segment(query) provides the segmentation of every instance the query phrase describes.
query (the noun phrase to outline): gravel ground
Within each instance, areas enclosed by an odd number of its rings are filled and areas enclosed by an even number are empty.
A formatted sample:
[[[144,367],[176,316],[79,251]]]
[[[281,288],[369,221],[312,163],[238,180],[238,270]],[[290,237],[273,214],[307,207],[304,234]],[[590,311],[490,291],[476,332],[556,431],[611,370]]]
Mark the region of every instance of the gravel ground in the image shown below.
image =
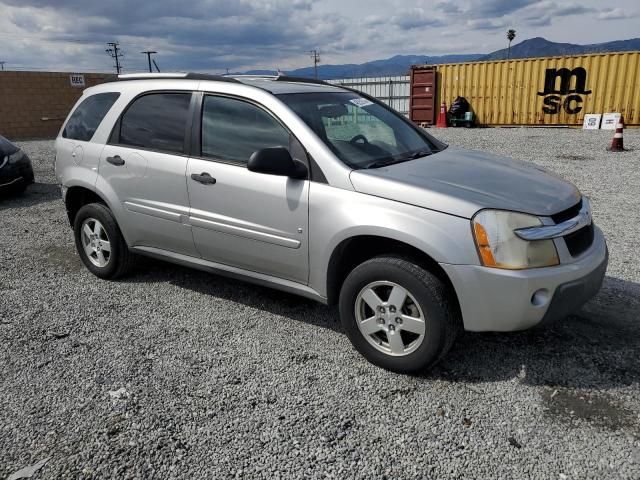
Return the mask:
[[[140,261],[136,274],[120,282],[100,281],[83,268],[76,254],[52,171],[53,150],[51,141],[21,142],[34,161],[37,183],[23,196],[0,201],[0,478],[48,458],[33,478],[433,478],[640,479],[640,326],[640,269],[638,265],[640,210],[640,130],[626,130],[626,145],[635,150],[617,155],[605,152],[611,133],[536,129],[450,129],[433,132],[451,144],[506,154],[540,164],[575,182],[592,200],[595,218],[608,238],[612,259],[602,292],[578,314],[545,330],[508,334],[465,334],[440,366],[421,376],[401,376],[372,367],[351,348],[333,309],[296,297],[152,260]]]

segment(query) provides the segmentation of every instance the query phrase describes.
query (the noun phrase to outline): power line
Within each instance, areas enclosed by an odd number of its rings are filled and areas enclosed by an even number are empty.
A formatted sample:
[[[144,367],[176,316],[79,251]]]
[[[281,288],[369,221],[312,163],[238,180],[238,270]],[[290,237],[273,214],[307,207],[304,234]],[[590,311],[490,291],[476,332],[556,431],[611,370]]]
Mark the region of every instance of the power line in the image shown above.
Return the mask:
[[[82,45],[90,47],[98,47],[106,43],[104,40],[93,39],[67,38],[47,38],[40,35],[33,35],[17,33],[0,32],[0,37],[7,37],[13,40],[36,40],[41,43],[69,43]],[[143,48],[147,46],[146,39],[143,39],[139,42],[129,40],[125,43],[129,46],[137,48]]]
[[[315,79],[318,79],[317,65],[319,64],[321,60],[320,58],[320,54],[317,49],[315,49],[310,51],[311,57],[314,63],[314,75]]]
[[[121,66],[119,60],[119,58],[123,56],[123,54],[119,52],[119,46],[118,42],[108,42],[106,46],[111,47],[105,50],[107,54],[114,58],[115,62],[115,66],[117,74],[121,74]]]
[[[8,37],[12,39],[23,40],[37,40],[41,42],[50,43],[73,43],[89,45],[89,44],[93,44],[97,45],[103,42],[94,42],[85,40],[77,39],[50,38],[46,38],[41,36],[33,35],[27,35],[18,33],[14,33],[0,32],[0,36],[4,37]]]
[[[156,54],[159,52],[155,51],[143,51],[142,54],[146,54],[147,55],[148,65],[149,72],[152,72],[152,61],[151,56],[152,54]]]

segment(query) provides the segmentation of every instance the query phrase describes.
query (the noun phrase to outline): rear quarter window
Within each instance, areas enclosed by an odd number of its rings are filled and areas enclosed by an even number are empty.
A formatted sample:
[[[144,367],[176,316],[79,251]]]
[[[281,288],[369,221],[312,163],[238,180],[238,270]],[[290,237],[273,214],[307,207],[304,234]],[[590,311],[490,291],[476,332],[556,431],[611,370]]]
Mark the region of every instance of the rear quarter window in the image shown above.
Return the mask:
[[[87,98],[75,109],[64,128],[62,135],[65,138],[83,141],[90,141],[103,119],[120,95],[118,92],[109,92],[105,93],[98,93]]]

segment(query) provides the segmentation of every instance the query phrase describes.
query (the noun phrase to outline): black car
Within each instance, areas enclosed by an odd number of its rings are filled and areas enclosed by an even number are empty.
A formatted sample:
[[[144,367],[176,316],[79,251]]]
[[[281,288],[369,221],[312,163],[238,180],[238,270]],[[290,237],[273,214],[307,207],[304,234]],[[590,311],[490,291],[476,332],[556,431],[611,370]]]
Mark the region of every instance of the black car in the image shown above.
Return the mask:
[[[29,158],[20,148],[0,135],[0,193],[7,193],[5,192],[18,193],[24,191],[27,186],[34,182],[34,175],[31,162]]]

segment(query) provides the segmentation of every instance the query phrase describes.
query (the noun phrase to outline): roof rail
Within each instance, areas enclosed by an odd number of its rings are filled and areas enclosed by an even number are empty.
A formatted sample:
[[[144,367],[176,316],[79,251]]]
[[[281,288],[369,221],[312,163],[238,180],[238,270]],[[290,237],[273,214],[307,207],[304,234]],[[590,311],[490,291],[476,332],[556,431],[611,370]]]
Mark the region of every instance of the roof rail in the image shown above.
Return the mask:
[[[322,80],[310,78],[291,76],[283,75],[279,75],[273,80],[277,81],[281,81],[295,83],[307,83],[324,85],[333,86],[330,84]]]
[[[179,79],[194,80],[204,80],[237,83],[242,83],[233,78],[219,75],[214,75],[199,73],[173,72],[175,73],[141,73],[127,74],[113,75],[105,79],[105,83],[110,82],[136,80]]]
[[[326,85],[332,85],[321,80],[310,78],[291,76],[286,75],[282,74],[242,74],[240,75],[232,75],[227,78],[233,78],[238,79],[241,83],[243,79],[244,80],[256,79],[260,80],[260,79],[276,81],[281,81],[295,83],[306,83]]]
[[[105,79],[105,83],[111,82],[135,80],[183,79],[188,80],[194,80],[215,81],[235,83],[243,83],[242,80],[259,79],[296,83],[305,83],[332,86],[333,85],[321,80],[310,78],[282,75],[234,75],[230,76],[224,75],[215,75],[199,73],[174,72],[168,73],[137,73],[113,75]]]
[[[279,76],[278,75],[268,74],[234,74],[226,76],[229,78],[244,79],[253,79],[251,78],[260,79],[275,79]]]

